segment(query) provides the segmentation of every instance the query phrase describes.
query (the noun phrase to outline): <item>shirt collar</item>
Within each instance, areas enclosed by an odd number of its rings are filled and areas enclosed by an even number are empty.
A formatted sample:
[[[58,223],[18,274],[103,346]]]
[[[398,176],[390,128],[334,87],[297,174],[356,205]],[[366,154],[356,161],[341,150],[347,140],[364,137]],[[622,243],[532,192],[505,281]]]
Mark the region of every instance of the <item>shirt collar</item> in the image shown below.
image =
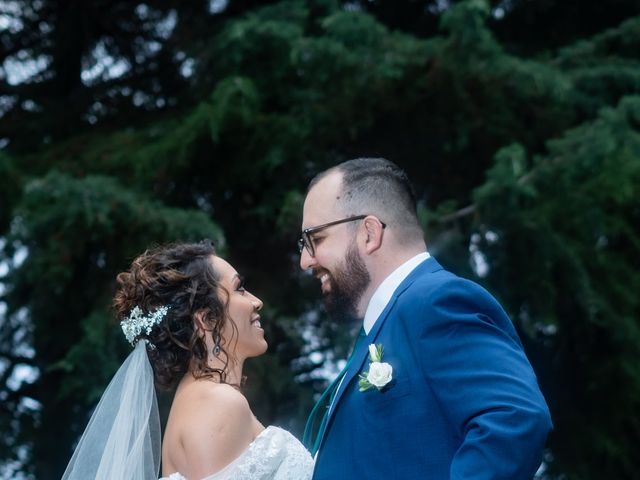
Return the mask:
[[[396,289],[409,274],[421,263],[429,258],[430,254],[425,251],[413,257],[405,262],[384,279],[382,283],[377,288],[368,304],[363,322],[363,326],[366,334],[369,333],[380,315],[387,305]]]

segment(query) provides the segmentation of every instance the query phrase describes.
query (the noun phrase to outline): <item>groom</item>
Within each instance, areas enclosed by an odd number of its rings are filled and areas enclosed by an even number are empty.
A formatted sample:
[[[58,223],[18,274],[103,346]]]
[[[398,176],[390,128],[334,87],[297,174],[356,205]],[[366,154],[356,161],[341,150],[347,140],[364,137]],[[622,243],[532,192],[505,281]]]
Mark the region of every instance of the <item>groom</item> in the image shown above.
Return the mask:
[[[551,422],[547,406],[511,321],[494,298],[480,286],[446,271],[428,254],[416,213],[415,198],[405,173],[396,165],[384,159],[363,158],[348,161],[319,174],[311,181],[304,205],[300,264],[303,269],[310,269],[319,282],[327,310],[334,316],[363,318],[364,341],[358,342],[342,377],[338,379],[333,396],[316,443],[319,447],[313,479],[332,479],[530,479],[538,468]]]

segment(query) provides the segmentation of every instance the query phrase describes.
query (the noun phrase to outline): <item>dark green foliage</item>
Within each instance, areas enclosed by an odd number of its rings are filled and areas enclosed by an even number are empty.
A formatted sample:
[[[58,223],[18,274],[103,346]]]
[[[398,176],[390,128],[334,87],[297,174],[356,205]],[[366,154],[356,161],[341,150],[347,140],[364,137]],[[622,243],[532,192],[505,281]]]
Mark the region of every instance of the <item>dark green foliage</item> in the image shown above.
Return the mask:
[[[487,2],[491,7],[492,15],[490,26],[509,50],[529,54],[563,46],[573,42],[599,33],[608,28],[615,27],[626,19],[640,14],[640,6],[636,0],[611,0],[604,2],[577,0],[554,1],[550,0],[492,0]],[[357,5],[375,15],[378,20],[394,29],[410,32],[420,37],[431,37],[437,32],[439,16],[452,4],[462,4],[466,0],[453,0],[446,2],[438,0],[342,0],[345,5]]]
[[[546,391],[555,415],[555,429],[550,445],[557,462],[555,470],[581,478],[592,478],[594,466],[582,459],[599,459],[598,475],[602,478],[633,478],[637,469],[633,452],[640,439],[640,424],[637,414],[640,404],[639,336],[640,332],[640,276],[636,267],[640,262],[640,196],[640,97],[627,97],[616,109],[603,110],[598,119],[567,132],[560,138],[550,141],[548,154],[528,161],[525,150],[517,146],[506,148],[499,153],[484,185],[476,191],[479,213],[477,222],[491,269],[487,279],[494,290],[501,292],[506,305],[531,338],[537,338],[546,354],[540,360],[546,374]],[[497,240],[486,242],[487,232],[497,233]]]
[[[4,233],[8,228],[11,218],[13,208],[20,197],[22,178],[11,157],[0,151],[0,232]]]
[[[102,21],[103,2],[88,2],[81,17],[47,0],[19,11],[25,29],[6,34],[5,51],[56,52],[44,73],[5,91],[16,103],[0,119],[4,149],[0,153],[0,256],[8,269],[0,299],[8,308],[0,317],[0,464],[11,458],[39,479],[59,478],[93,404],[128,350],[109,308],[116,274],[148,246],[173,240],[213,238],[265,305],[263,316],[270,352],[248,363],[246,392],[261,422],[282,424],[299,434],[314,395],[327,384],[321,373],[323,360],[345,358],[352,326],[337,325],[324,318],[316,282],[300,272],[295,247],[306,183],[320,170],[352,156],[387,156],[406,169],[416,185],[430,252],[453,271],[483,282],[503,302],[520,332],[552,410],[556,428],[549,442],[548,478],[633,478],[638,467],[634,449],[639,440],[640,364],[639,304],[640,224],[640,122],[639,17],[625,19],[633,2],[617,1],[603,13],[602,2],[580,2],[586,22],[556,33],[558,22],[577,10],[574,2],[506,2],[460,1],[445,9],[442,2],[348,2],[348,9],[331,0],[264,2],[232,0],[222,12],[210,12],[205,2],[149,2],[145,16],[132,4],[113,2]],[[123,77],[80,82],[79,58],[90,69],[96,42],[104,42],[108,52],[136,66]],[[157,23],[175,11],[176,24],[168,37],[158,36]],[[40,375],[15,386],[14,370],[34,366]],[[81,27],[88,31],[72,50],[63,34]],[[179,75],[188,60],[193,61],[193,76]],[[143,92],[145,101],[134,105],[132,92]],[[147,43],[155,37],[161,49],[153,53]],[[35,31],[40,19],[54,30]],[[165,411],[171,395],[160,399]]]
[[[22,201],[15,207],[12,228],[6,240],[5,253],[23,249],[29,253],[23,263],[11,270],[6,280],[8,289],[4,296],[8,308],[6,319],[15,332],[20,332],[20,323],[29,322],[28,342],[37,354],[26,362],[39,369],[39,380],[13,391],[3,384],[2,390],[10,400],[3,402],[3,409],[18,411],[21,397],[26,396],[42,405],[38,412],[22,418],[27,425],[37,419],[34,434],[38,439],[31,454],[40,460],[34,465],[38,478],[47,478],[51,471],[61,472],[68,459],[58,448],[61,443],[70,445],[80,432],[87,419],[85,410],[93,404],[128,349],[109,313],[109,307],[115,285],[115,275],[125,268],[132,258],[154,243],[210,238],[223,244],[221,231],[203,212],[169,208],[125,188],[112,178],[95,176],[78,179],[54,171],[43,177],[32,180],[26,186]],[[0,347],[4,356],[19,364],[22,359],[12,358],[18,345],[12,345],[11,329],[3,329]],[[11,438],[2,437],[9,451],[16,446]],[[3,430],[14,423],[8,417],[2,416]],[[25,307],[28,313],[20,314]]]
[[[568,73],[571,80],[575,86],[580,113],[592,118],[600,108],[616,104],[625,95],[640,93],[640,67],[637,56],[640,46],[640,18],[633,18],[624,22],[620,26],[561,50],[556,61],[559,66]]]

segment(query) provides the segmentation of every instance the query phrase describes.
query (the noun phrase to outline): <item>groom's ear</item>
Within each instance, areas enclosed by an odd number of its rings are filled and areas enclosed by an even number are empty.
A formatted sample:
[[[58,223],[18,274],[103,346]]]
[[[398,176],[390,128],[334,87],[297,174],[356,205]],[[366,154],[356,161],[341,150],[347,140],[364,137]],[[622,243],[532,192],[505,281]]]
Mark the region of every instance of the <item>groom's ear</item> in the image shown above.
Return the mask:
[[[373,216],[367,216],[363,221],[366,237],[364,246],[366,254],[370,254],[379,249],[382,243],[382,238],[384,234],[384,228],[380,220]]]

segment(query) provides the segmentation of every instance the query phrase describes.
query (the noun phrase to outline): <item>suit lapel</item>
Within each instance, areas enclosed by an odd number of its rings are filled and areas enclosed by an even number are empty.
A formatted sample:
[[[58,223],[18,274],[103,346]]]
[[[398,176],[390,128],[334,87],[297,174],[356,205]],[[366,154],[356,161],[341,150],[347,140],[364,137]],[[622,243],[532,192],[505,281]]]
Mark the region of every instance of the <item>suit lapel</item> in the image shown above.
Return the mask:
[[[384,323],[393,309],[397,300],[402,293],[421,275],[434,272],[442,269],[439,263],[432,257],[430,257],[415,268],[402,282],[394,292],[387,305],[374,324],[371,330],[355,352],[350,366],[345,374],[330,408],[327,426],[323,433],[323,439],[330,426],[334,412],[347,388],[355,388],[355,386],[349,386],[354,378],[361,370],[366,358],[368,358],[368,346],[374,343]]]
[[[342,396],[355,376],[360,372],[365,361],[368,356],[368,346],[375,342],[382,325],[393,308],[397,298],[397,294],[394,294],[369,333],[359,347],[358,351],[354,353],[354,358],[341,383],[330,410],[330,419]]]

